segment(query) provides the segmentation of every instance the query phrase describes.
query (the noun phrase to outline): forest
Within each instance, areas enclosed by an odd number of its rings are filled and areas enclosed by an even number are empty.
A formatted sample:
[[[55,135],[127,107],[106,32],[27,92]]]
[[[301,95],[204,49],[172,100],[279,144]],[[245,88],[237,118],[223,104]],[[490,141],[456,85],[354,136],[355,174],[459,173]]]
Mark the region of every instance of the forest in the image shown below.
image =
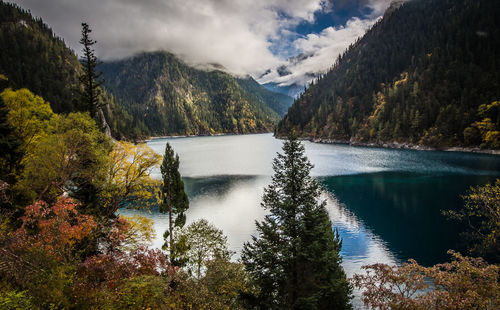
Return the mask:
[[[500,7],[496,0],[422,0],[405,2],[400,7],[388,12],[361,38],[337,58],[329,71],[311,83],[307,91],[299,97],[275,130],[277,134],[285,136],[291,129],[301,136],[313,139],[349,142],[375,143],[394,142],[437,147],[463,146],[496,149],[500,148],[500,92],[500,62],[499,21]]]
[[[270,92],[251,78],[237,79],[227,73],[217,70],[207,71],[188,66],[172,54],[167,52],[151,52],[140,54],[128,59],[103,63],[97,68],[103,71],[104,85],[132,114],[144,121],[151,135],[208,135],[218,133],[248,133],[271,132],[286,108],[293,102],[289,97]]]

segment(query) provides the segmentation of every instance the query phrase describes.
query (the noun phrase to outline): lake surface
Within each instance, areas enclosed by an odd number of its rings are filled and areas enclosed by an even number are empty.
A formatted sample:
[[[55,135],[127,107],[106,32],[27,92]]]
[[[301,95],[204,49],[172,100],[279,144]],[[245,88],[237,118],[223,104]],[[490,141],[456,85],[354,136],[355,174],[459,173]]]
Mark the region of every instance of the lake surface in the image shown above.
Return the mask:
[[[425,266],[449,260],[446,251],[450,249],[461,250],[463,247],[459,233],[463,227],[448,221],[441,214],[442,209],[456,209],[462,206],[462,197],[470,186],[483,185],[500,177],[500,156],[451,152],[399,150],[320,144],[304,142],[307,156],[315,166],[312,173],[325,188],[324,197],[334,226],[338,229],[343,241],[342,255],[344,268],[349,277],[360,271],[361,266],[378,262],[398,264],[412,257]],[[269,184],[272,173],[272,161],[276,153],[281,151],[282,141],[273,138],[271,134],[257,135],[198,137],[155,139],[147,143],[157,152],[163,154],[166,142],[170,143],[180,158],[180,171],[184,179],[191,206],[187,213],[187,224],[203,217],[222,230],[228,237],[230,247],[238,256],[244,243],[255,233],[255,220],[260,220],[266,215],[260,204],[264,187]],[[161,236],[168,226],[168,216],[154,212],[148,215],[154,219],[157,236],[154,246],[160,247],[163,242]],[[160,177],[159,169],[154,176]]]

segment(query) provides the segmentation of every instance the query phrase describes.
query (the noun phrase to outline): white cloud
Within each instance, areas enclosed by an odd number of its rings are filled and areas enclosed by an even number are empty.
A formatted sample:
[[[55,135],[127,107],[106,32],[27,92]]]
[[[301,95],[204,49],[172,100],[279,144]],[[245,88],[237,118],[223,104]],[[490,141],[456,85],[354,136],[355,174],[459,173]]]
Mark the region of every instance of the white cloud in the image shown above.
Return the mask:
[[[335,10],[336,0],[79,0],[10,0],[40,17],[75,50],[79,53],[80,25],[85,20],[93,30],[92,37],[98,41],[96,48],[98,57],[106,60],[123,58],[142,51],[168,50],[180,56],[189,63],[199,65],[214,63],[222,65],[229,71],[236,74],[249,74],[257,76],[269,68],[273,68],[288,63],[279,55],[287,55],[293,49],[315,55],[305,61],[290,67],[293,73],[288,82],[293,81],[306,83],[305,72],[322,72],[332,64],[336,56],[359,36],[363,34],[366,29],[387,6],[390,0],[363,0],[375,10],[368,20],[353,19],[343,28],[327,28],[319,34],[312,34],[301,38],[293,32],[295,26],[302,22],[313,22],[315,12]]]
[[[326,28],[319,34],[310,34],[305,37],[296,39],[294,42],[296,49],[306,56],[303,60],[297,61],[293,59],[286,64],[287,68],[290,73],[289,75],[281,76],[274,70],[269,74],[265,75],[260,81],[262,83],[273,82],[278,83],[284,86],[296,83],[303,85],[309,83],[314,75],[326,72],[334,63],[338,55],[345,51],[346,48],[358,38],[362,36],[372,26],[376,19],[367,19],[351,18],[345,26],[335,28],[331,27]]]
[[[85,20],[93,30],[92,36],[99,42],[96,49],[99,57],[103,59],[113,59],[125,57],[141,51],[167,50],[183,56],[189,63],[220,63],[231,72],[242,74],[261,72],[281,61],[277,56],[273,55],[269,49],[271,40],[278,40],[281,30],[286,29],[302,21],[313,21],[315,12],[325,8],[324,0],[254,0],[250,1],[236,0],[93,0],[13,0],[23,8],[30,9],[33,14],[40,17],[53,28],[56,33],[64,38],[74,50],[79,51],[80,23]]]
[[[306,85],[311,82],[315,75],[326,72],[334,63],[339,54],[343,53],[349,45],[353,43],[359,38],[363,36],[366,32],[383,14],[393,0],[366,0],[364,4],[372,10],[369,16],[363,19],[357,18],[352,18],[347,21],[346,25],[339,27],[327,27],[318,34],[310,34],[304,37],[297,38],[293,43],[294,47],[300,54],[304,55],[303,60],[289,59],[285,65],[289,74],[281,77],[275,69],[258,80],[262,83],[274,82],[282,86],[287,86],[293,84]],[[335,10],[335,2],[333,2],[333,10]]]

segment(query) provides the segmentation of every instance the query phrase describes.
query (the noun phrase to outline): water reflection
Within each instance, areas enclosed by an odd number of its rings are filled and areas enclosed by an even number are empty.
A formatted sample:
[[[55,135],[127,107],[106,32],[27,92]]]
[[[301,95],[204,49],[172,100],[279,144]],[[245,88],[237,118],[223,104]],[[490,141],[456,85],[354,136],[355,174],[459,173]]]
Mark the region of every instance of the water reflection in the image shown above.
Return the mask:
[[[255,232],[255,220],[261,220],[264,216],[264,210],[259,206],[264,187],[269,183],[269,177],[255,176],[215,176],[203,178],[183,178],[190,201],[190,206],[186,213],[187,224],[202,218],[206,219],[224,232],[228,239],[230,249],[239,255],[244,242],[249,240],[251,235]],[[168,216],[154,210],[150,213],[146,212],[126,210],[121,210],[121,213],[126,215],[139,213],[153,219],[157,235],[153,245],[160,248],[163,243],[162,233],[168,228]]]
[[[268,185],[271,177],[263,176],[216,176],[203,178],[184,178],[191,205],[186,214],[188,224],[202,218],[206,219],[222,230],[227,236],[230,249],[236,253],[235,258],[239,257],[244,242],[249,241],[252,234],[256,234],[255,221],[264,219],[265,211],[260,205],[264,187]],[[327,201],[327,208],[332,219],[333,226],[337,228],[343,240],[343,247],[342,252],[344,269],[349,276],[359,271],[362,265],[378,262],[395,263],[395,259],[382,240],[365,227],[363,223],[350,211],[330,194],[326,193],[321,197]],[[154,247],[159,247],[163,244],[162,233],[168,228],[168,216],[154,211],[152,213],[142,212],[143,215],[150,217],[154,219],[157,236],[154,242]],[[137,211],[122,210],[121,214],[141,213]]]
[[[464,228],[455,223],[447,220],[440,212],[444,209],[456,209],[462,206],[461,196],[472,185],[479,185],[494,181],[495,177],[484,175],[471,175],[449,174],[433,175],[404,172],[383,172],[381,173],[331,177],[324,177],[320,179],[321,183],[355,214],[362,222],[364,227],[368,228],[383,240],[393,254],[400,260],[414,258],[421,264],[430,265],[445,261],[449,258],[446,253],[447,249],[464,250],[459,233]]]

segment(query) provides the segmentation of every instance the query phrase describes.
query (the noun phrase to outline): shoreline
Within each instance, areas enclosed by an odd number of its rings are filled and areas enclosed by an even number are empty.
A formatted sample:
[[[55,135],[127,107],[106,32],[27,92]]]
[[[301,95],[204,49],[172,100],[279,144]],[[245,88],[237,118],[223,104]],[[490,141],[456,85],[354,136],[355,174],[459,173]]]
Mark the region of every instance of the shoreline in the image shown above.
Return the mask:
[[[173,135],[157,136],[153,136],[137,141],[139,143],[144,143],[157,139],[181,138],[198,137],[206,137],[227,136],[242,136],[246,135],[263,134],[274,134],[272,133],[274,132],[270,131],[269,132],[265,132],[245,133],[240,134],[238,133],[218,133],[210,134],[188,135]]]
[[[376,148],[397,149],[401,149],[421,151],[436,151],[453,152],[472,153],[481,154],[496,155],[500,155],[500,150],[483,149],[476,147],[433,147],[422,145],[408,143],[388,142],[366,142],[352,141],[329,139],[317,138],[305,137],[300,139],[309,141],[313,143],[328,144],[342,144],[351,146],[355,146]]]
[[[494,155],[500,155],[500,150],[483,149],[476,147],[434,147],[409,143],[387,142],[366,142],[331,139],[304,137],[299,137],[299,140],[308,141],[312,143],[327,144],[334,144],[364,147],[375,148],[396,149],[400,149],[422,151],[433,151],[456,152],[481,154]],[[201,135],[177,135],[155,136],[149,137],[137,142],[144,143],[157,139],[179,138],[198,137],[232,136],[238,136],[258,134],[268,134],[274,132],[261,132],[259,133],[246,133],[242,134],[228,133],[221,133]],[[273,137],[277,139],[284,139],[284,136],[277,136],[273,134]]]

